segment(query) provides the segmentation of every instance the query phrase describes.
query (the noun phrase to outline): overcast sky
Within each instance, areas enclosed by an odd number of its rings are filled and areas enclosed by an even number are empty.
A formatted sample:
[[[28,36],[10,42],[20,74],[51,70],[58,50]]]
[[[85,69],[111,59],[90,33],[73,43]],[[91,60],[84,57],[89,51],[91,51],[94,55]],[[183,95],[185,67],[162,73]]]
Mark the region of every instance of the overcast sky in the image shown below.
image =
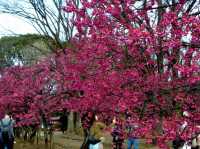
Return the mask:
[[[1,14],[0,12],[0,37],[7,35],[22,34],[32,33],[36,33],[36,31],[29,23],[25,22],[22,18],[14,16],[7,14]]]

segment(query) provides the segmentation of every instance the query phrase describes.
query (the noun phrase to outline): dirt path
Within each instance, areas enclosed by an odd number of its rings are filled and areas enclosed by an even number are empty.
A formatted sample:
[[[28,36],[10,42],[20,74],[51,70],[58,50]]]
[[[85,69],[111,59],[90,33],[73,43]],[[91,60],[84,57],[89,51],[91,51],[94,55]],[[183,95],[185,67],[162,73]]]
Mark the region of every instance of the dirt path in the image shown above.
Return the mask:
[[[38,145],[36,145],[36,143],[33,144],[19,140],[16,140],[16,145],[15,143],[14,149],[80,149],[81,143],[83,142],[83,138],[80,136],[72,134],[64,134],[64,135],[60,132],[55,132],[54,134],[52,146],[45,146],[43,142],[39,142],[41,143]],[[110,135],[106,135],[106,138],[104,144],[104,149],[111,149],[111,145],[112,139]],[[156,149],[155,147],[148,145],[147,146],[143,139],[142,141],[141,139],[139,149]],[[125,143],[126,145],[126,142]]]

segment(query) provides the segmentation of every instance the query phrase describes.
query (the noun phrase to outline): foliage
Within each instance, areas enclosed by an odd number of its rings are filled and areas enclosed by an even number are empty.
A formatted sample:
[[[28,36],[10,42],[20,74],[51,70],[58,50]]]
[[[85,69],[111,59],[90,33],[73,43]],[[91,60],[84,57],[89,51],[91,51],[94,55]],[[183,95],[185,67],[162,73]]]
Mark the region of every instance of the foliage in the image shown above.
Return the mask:
[[[47,37],[35,34],[25,34],[27,35],[14,36],[2,37],[0,40],[0,58],[1,64],[0,68],[9,67],[15,65],[21,64],[22,65],[29,65],[34,63],[43,56],[46,55],[51,52],[47,45],[47,43],[53,45],[53,44],[50,39],[47,38]]]

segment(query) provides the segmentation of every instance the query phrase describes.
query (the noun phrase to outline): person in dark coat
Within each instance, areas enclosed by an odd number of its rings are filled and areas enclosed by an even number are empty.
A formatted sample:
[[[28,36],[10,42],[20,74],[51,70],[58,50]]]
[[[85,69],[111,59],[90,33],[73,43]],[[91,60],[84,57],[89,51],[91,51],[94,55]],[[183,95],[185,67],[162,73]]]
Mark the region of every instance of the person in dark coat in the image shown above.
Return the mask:
[[[67,131],[68,127],[68,113],[66,109],[65,108],[62,116],[61,116],[59,121],[60,121],[61,126],[61,130],[64,134],[65,131]]]

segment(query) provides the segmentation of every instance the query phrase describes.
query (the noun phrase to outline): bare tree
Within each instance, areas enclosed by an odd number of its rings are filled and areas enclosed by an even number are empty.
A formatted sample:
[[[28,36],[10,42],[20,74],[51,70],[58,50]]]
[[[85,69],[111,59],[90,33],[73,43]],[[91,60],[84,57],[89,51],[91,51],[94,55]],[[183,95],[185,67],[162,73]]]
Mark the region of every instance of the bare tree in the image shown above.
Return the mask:
[[[71,37],[72,37],[75,30],[74,31],[74,26],[72,22],[75,18],[75,14],[69,14],[63,11],[64,6],[68,3],[69,0],[22,0],[18,1],[10,0],[1,0],[0,7],[0,12],[15,15],[23,18],[28,22],[41,34],[52,40],[54,42],[54,46],[50,48],[53,48],[51,49],[60,48],[64,48],[65,46],[66,41],[69,41]],[[78,6],[79,4],[79,0],[73,0],[76,5]]]

